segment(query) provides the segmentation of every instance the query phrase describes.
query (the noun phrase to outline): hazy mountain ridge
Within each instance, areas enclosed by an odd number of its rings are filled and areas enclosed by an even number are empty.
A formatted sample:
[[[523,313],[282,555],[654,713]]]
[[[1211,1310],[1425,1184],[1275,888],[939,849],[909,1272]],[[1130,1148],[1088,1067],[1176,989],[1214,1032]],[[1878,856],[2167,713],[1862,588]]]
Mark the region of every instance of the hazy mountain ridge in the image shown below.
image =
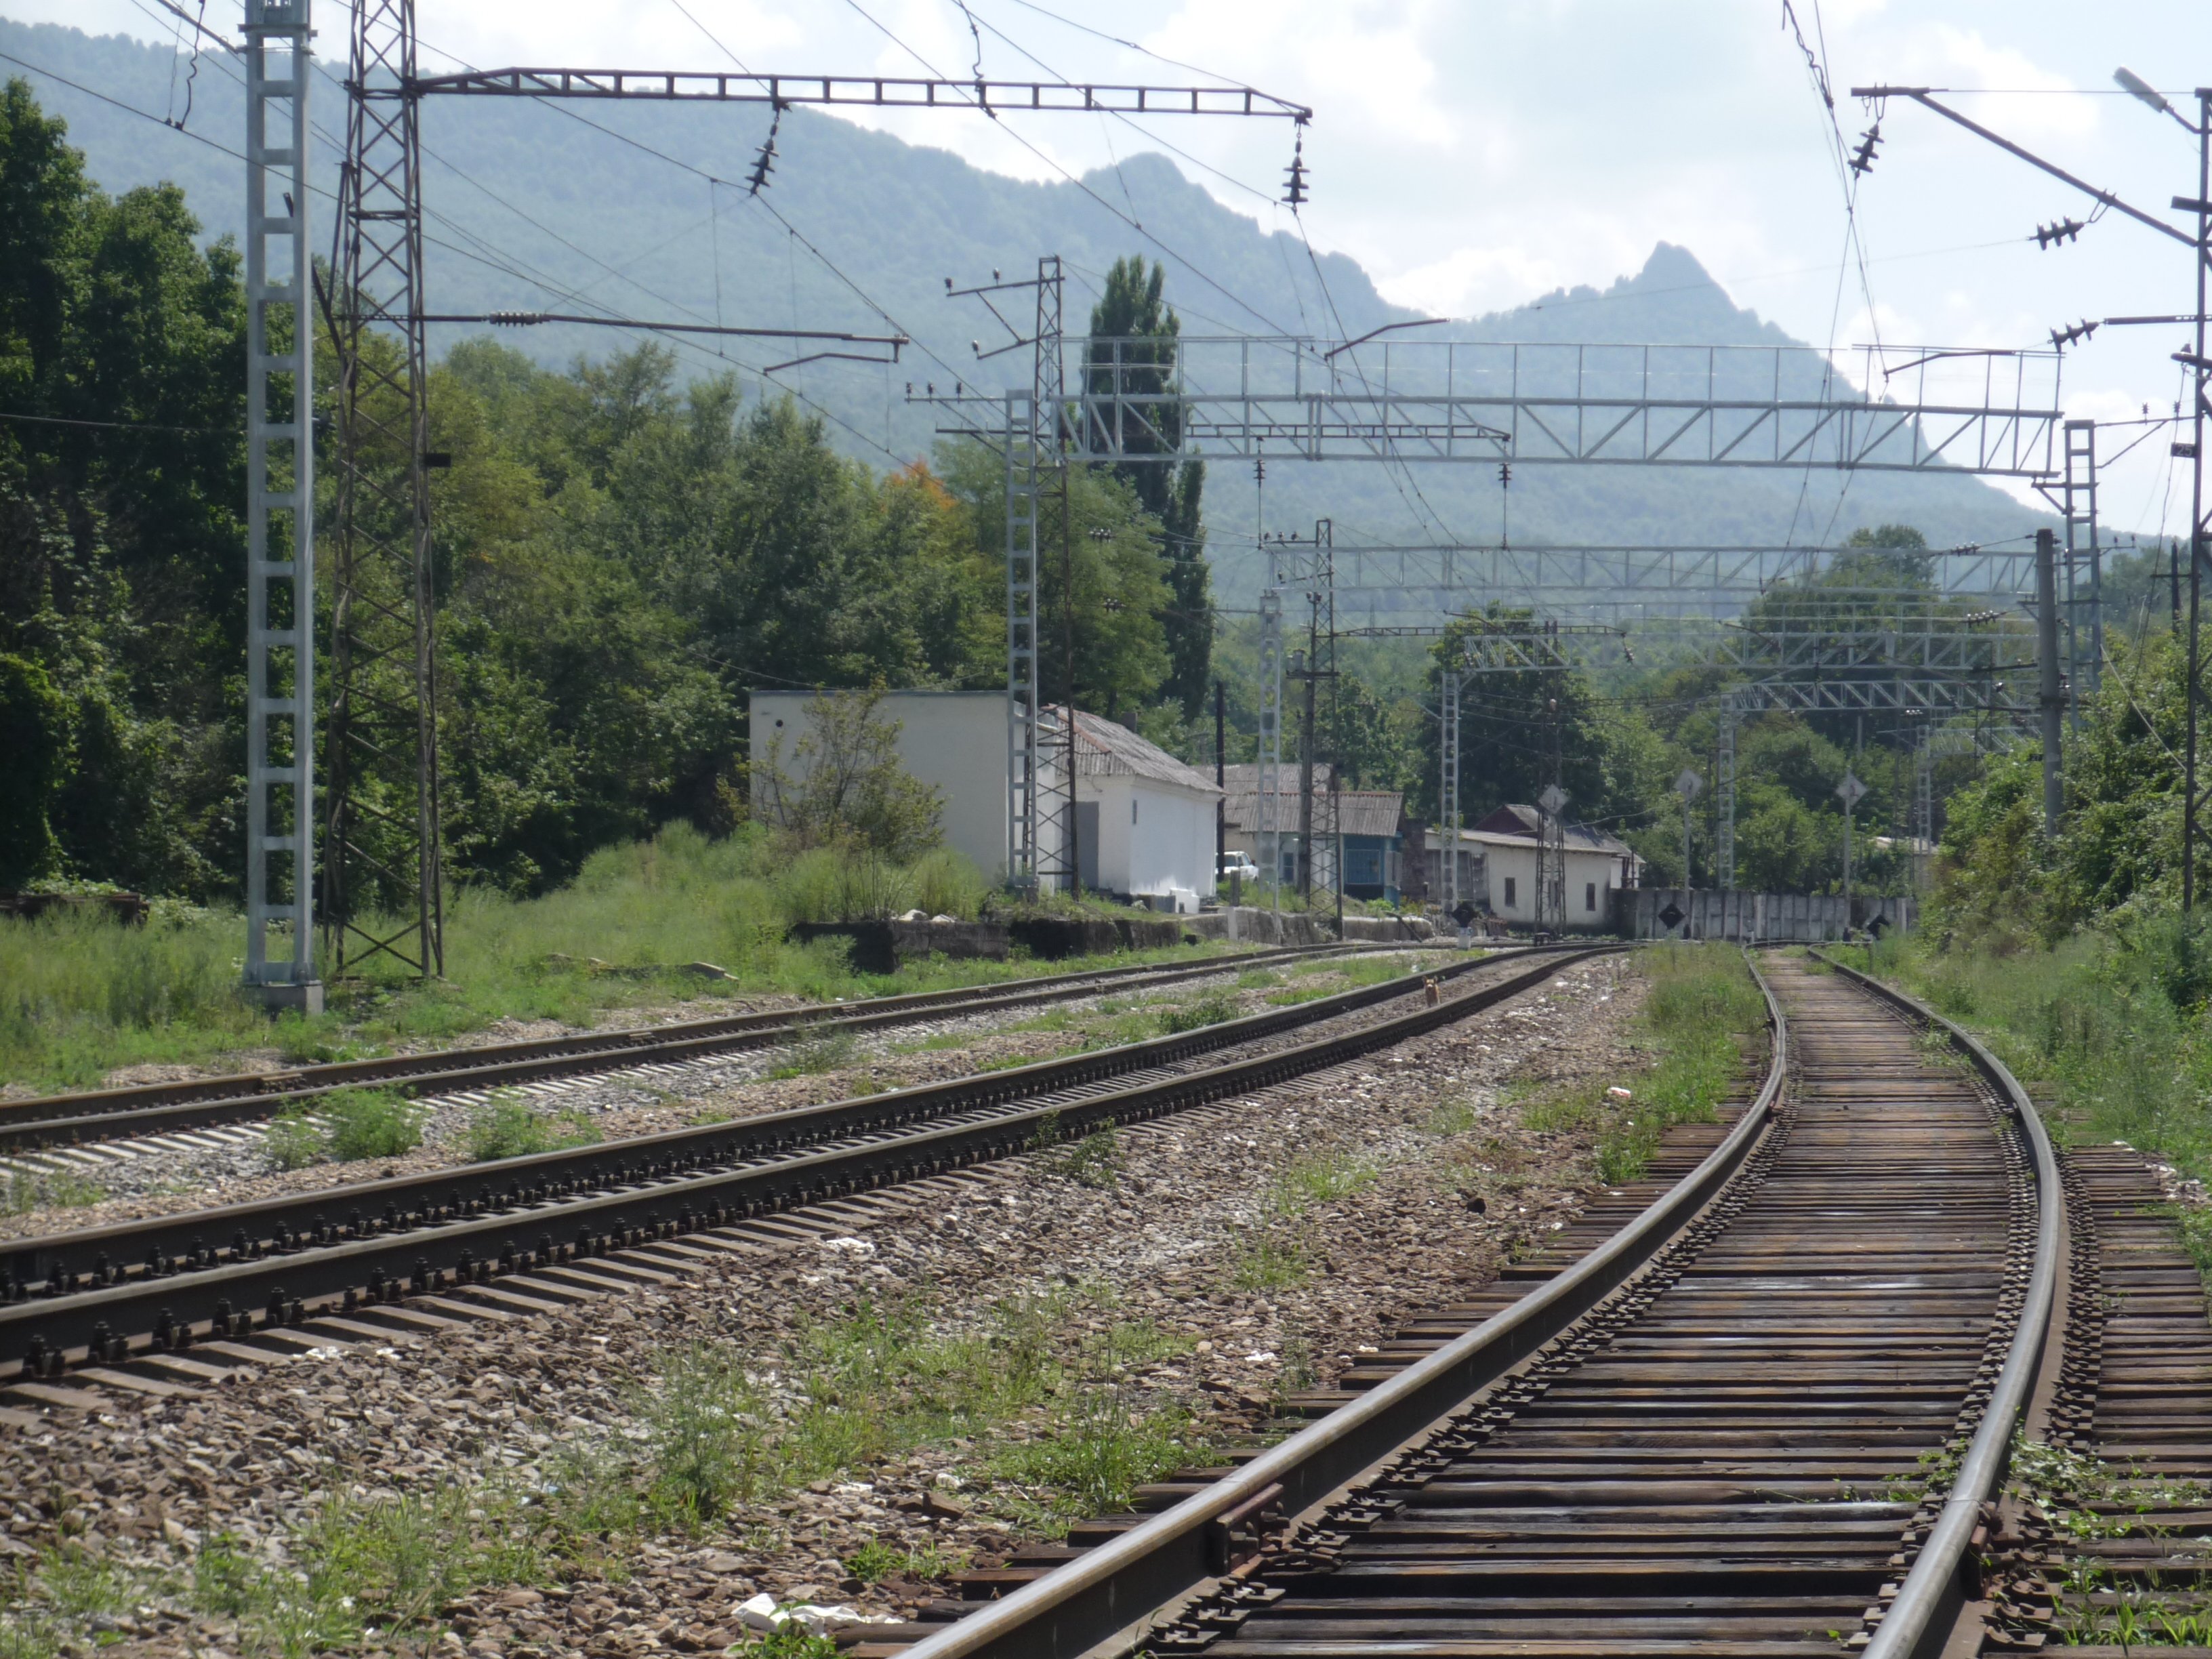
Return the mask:
[[[1075,183],[1036,184],[981,172],[947,151],[915,145],[803,108],[785,112],[769,200],[797,235],[744,196],[586,125],[592,121],[725,181],[744,179],[769,120],[765,107],[563,104],[489,98],[431,100],[424,112],[430,307],[437,312],[607,307],[632,318],[908,332],[915,342],[897,368],[812,365],[785,377],[845,422],[839,441],[878,466],[928,451],[936,419],[905,390],[956,379],[991,391],[1027,378],[1024,352],[978,364],[970,341],[989,349],[1009,337],[975,301],[947,300],[945,285],[1033,275],[1039,252],[1058,252],[1068,264],[1067,324],[1083,325],[1099,274],[1115,257],[1140,250],[1169,264],[1169,292],[1191,333],[1360,331],[1418,314],[1385,301],[1358,263],[1339,253],[1310,259],[1302,241],[1221,204],[1159,155],[1138,155]],[[1938,544],[2019,535],[2039,516],[2001,492],[1967,477],[1531,465],[1516,469],[1509,505],[1515,542],[1805,542],[1886,520],[1917,523]],[[1409,333],[1401,338],[1772,346],[1800,343],[1726,295],[1687,250],[1662,242],[1641,270],[1604,288],[1566,289],[1526,307]],[[1330,515],[1342,540],[1494,540],[1504,520],[1496,469],[1481,463],[1398,467],[1269,461],[1267,528],[1294,530]],[[232,157],[33,74],[41,101],[66,117],[94,177],[110,191],[175,179],[211,234],[234,232],[243,222],[243,169]],[[153,113],[181,109],[188,65],[165,48],[57,26],[0,22],[0,49]],[[1234,597],[1252,580],[1253,486],[1245,468],[1216,464],[1208,483],[1209,515],[1224,592]],[[243,128],[239,66],[210,51],[192,78],[191,131],[234,149]],[[611,329],[544,328],[502,334],[543,362],[607,352],[631,337]],[[316,79],[317,173],[325,190],[335,185],[342,95],[326,74]],[[744,341],[723,359],[694,338],[677,349],[693,372],[798,356],[803,351]],[[331,204],[317,199],[315,243],[328,251]],[[1022,294],[1008,317],[1027,332]],[[1152,243],[1103,203],[1141,222]],[[710,197],[720,233],[708,236]]]

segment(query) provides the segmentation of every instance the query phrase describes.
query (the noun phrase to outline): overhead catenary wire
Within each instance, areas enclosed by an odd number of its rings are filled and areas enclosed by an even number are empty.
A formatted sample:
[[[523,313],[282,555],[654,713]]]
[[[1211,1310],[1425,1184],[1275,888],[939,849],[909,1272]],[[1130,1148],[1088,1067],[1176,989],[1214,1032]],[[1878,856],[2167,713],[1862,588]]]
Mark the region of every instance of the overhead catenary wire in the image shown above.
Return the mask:
[[[1000,129],[1051,169],[1116,219],[1127,225],[1212,289],[1279,335],[1289,332],[1279,321],[1265,313],[1158,235],[1138,222],[1009,125],[1000,122]],[[845,3],[939,80],[951,78],[855,0],[845,0]]]
[[[515,264],[514,256],[502,256],[497,249],[487,254],[426,233],[424,239],[428,244],[517,278],[575,304],[607,311],[605,304],[564,285],[544,273],[526,268],[528,263]],[[12,64],[242,162],[247,161],[243,152],[187,128],[179,128],[150,112],[4,51],[0,51],[0,59]],[[680,335],[659,335],[673,345],[699,352],[702,356],[762,377],[897,465],[903,465],[903,459],[797,388],[775,379],[769,371],[724,351],[708,349]],[[447,217],[426,208],[425,217],[486,249],[492,246]],[[313,194],[329,202],[337,200],[332,192],[319,186],[309,186]],[[319,135],[333,143],[327,131],[318,126]],[[495,192],[486,191],[506,205]]]

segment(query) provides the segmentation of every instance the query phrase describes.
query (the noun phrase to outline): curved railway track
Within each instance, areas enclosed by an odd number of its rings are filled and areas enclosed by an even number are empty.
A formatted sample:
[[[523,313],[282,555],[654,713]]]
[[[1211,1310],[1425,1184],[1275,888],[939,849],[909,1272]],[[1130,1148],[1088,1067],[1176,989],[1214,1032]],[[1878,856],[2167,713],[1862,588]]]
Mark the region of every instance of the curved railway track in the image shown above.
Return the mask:
[[[873,1632],[857,1653],[921,1659],[1054,1659],[1136,1650],[1243,1659],[1692,1654],[1937,1656],[1952,1638],[2016,1425],[2029,1407],[2061,1276],[2061,1182],[2051,1147],[2024,1091],[1972,1039],[1872,981],[1778,957],[1767,967],[1773,1051],[1764,1085],[1698,1162],[1592,1211],[1549,1252],[1472,1303],[1436,1309],[1309,1407],[1321,1420],[1227,1470],[1195,1471],[1146,1493],[1151,1512],[1106,1517],[968,1583],[964,1594],[994,1600],[950,1625]]]
[[[941,1175],[1111,1124],[1137,1122],[1249,1091],[1349,1060],[1465,1018],[1541,984],[1568,963],[1624,947],[1581,945],[1467,962],[1169,1036],[944,1083],[592,1146],[301,1194],[227,1208],[0,1243],[0,1382],[24,1399],[71,1371],[100,1381],[191,1375],[188,1350],[211,1343],[313,1341],[317,1319],[356,1334],[412,1297],[432,1293],[525,1296],[537,1278],[623,1256],[805,1204]]]
[[[417,1097],[515,1087],[546,1079],[631,1068],[665,1066],[812,1037],[883,1030],[936,1018],[989,1013],[1092,995],[1107,989],[1138,992],[1253,966],[1396,949],[1358,944],[1267,950],[1188,963],[1146,964],[878,998],[808,1010],[740,1013],[665,1024],[171,1082],[0,1101],[0,1152],[75,1146],[262,1120],[348,1089],[380,1086]]]

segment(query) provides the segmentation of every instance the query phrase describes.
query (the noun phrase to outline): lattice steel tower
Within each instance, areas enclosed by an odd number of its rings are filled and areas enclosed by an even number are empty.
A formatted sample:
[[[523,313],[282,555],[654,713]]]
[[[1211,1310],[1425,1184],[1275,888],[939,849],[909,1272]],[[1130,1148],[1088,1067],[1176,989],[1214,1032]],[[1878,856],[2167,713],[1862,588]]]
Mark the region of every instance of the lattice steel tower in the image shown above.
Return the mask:
[[[427,468],[444,459],[428,453],[420,162],[413,0],[358,0],[351,13],[346,151],[340,179],[337,273],[331,311],[337,362],[337,519],[332,590],[331,697],[326,744],[325,915],[340,970],[383,954],[425,978],[443,973],[441,874],[434,662],[432,548]]]
[[[307,210],[310,0],[249,0],[246,18],[247,392],[247,935],[244,981],[267,1006],[319,1012],[323,995],[313,958],[314,495],[313,343]]]

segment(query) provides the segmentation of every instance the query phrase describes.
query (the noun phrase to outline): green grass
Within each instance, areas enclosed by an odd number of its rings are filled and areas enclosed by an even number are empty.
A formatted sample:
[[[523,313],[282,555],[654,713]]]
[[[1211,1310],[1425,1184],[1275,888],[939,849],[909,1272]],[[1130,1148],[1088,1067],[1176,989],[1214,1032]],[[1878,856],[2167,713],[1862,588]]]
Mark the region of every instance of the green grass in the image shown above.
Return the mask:
[[[282,1114],[271,1122],[260,1151],[267,1166],[274,1170],[289,1171],[324,1161],[346,1162],[398,1157],[421,1146],[424,1109],[392,1090],[355,1089],[338,1091]]]
[[[512,1482],[495,1480],[414,1494],[360,1496],[345,1486],[325,1494],[304,1523],[283,1540],[289,1560],[279,1562],[227,1532],[202,1537],[181,1566],[165,1570],[118,1560],[82,1540],[62,1517],[64,1536],[36,1556],[0,1570],[0,1654],[6,1659],[51,1659],[121,1640],[112,1626],[151,1603],[235,1622],[239,1653],[290,1659],[359,1645],[368,1630],[434,1632],[441,1606],[481,1585],[544,1582],[554,1563],[544,1527]]]
[[[1121,1504],[1130,1489],[1200,1453],[1180,1413],[1139,1411],[1121,1398],[1119,1377],[1188,1351],[1193,1339],[1144,1320],[1110,1320],[1111,1296],[1089,1285],[1006,1299],[979,1328],[938,1329],[916,1298],[860,1304],[802,1323],[777,1352],[724,1341],[687,1342],[647,1356],[637,1377],[609,1381],[629,1405],[627,1427],[601,1442],[568,1440],[535,1471],[489,1466],[450,1473],[424,1490],[362,1492],[374,1471],[343,1471],[301,1521],[278,1539],[282,1555],[222,1534],[202,1539],[179,1568],[160,1571],[125,1564],[86,1542],[64,1496],[55,1541],[38,1556],[0,1565],[0,1659],[52,1659],[117,1638],[95,1630],[154,1601],[236,1622],[238,1654],[289,1658],[369,1644],[428,1651],[446,1604],[482,1586],[544,1583],[577,1573],[616,1573],[638,1539],[662,1534],[714,1537],[736,1504],[769,1498],[922,1444],[966,1439],[1004,1448],[1018,1522],[1049,1533],[1073,1515]],[[857,1577],[940,1577],[963,1562],[929,1547],[902,1553],[877,1542],[848,1563]],[[1010,1447],[1005,1430],[1018,1418],[1028,1437]],[[814,1650],[754,1647],[792,1658]]]
[[[521,1098],[502,1094],[475,1108],[462,1142],[465,1156],[470,1162],[488,1162],[597,1144],[602,1139],[599,1130],[586,1118],[573,1110],[550,1117],[534,1110]]]
[[[969,1559],[967,1552],[945,1552],[933,1540],[914,1547],[901,1549],[872,1537],[842,1564],[853,1577],[870,1585],[897,1574],[924,1582],[941,1579],[963,1570]]]
[[[1177,1035],[1237,1018],[1241,1012],[1233,996],[1224,992],[1214,992],[1184,1004],[1164,1009],[1156,1016],[1161,1035]]]
[[[21,1172],[0,1182],[0,1213],[21,1214],[41,1209],[84,1207],[101,1201],[106,1195],[105,1189],[89,1178],[64,1170],[50,1172]]]
[[[1381,1171],[1370,1161],[1336,1147],[1322,1147],[1295,1158],[1274,1175],[1264,1195],[1260,1218],[1231,1250],[1229,1280],[1236,1290],[1262,1294],[1303,1283],[1310,1275],[1313,1266],[1301,1238],[1301,1220],[1316,1206],[1335,1204],[1375,1182]]]
[[[2163,1158],[2197,1180],[2212,1176],[2212,1033],[2208,1030],[2204,976],[2212,952],[2201,930],[2185,932],[2179,920],[2166,918],[2075,934],[2051,950],[2026,947],[2011,952],[1946,951],[1929,934],[1885,941],[1871,952],[1871,968],[1981,1036],[2022,1081],[2045,1086],[2055,1105],[2046,1115],[2059,1138],[2093,1141],[2119,1139]],[[1838,958],[1866,969],[1869,951],[1838,951]]]
[[[823,1074],[849,1068],[859,1055],[860,1047],[857,1035],[847,1030],[832,1030],[802,1033],[786,1048],[784,1060],[767,1073],[768,1079],[781,1080],[802,1076]]]
[[[1222,946],[1185,947],[1051,963],[930,960],[890,976],[855,974],[843,945],[830,939],[800,947],[783,939],[789,923],[878,904],[972,915],[982,889],[941,853],[899,872],[807,854],[790,859],[757,828],[714,842],[678,823],[651,840],[595,853],[570,886],[532,900],[460,888],[447,895],[445,979],[424,984],[370,964],[364,977],[331,984],[326,1013],[270,1018],[240,996],[243,924],[236,913],[161,903],[148,926],[125,928],[97,915],[56,911],[36,921],[0,920],[0,1079],[50,1091],[97,1086],[113,1068],[146,1063],[230,1064],[241,1051],[275,1051],[288,1065],[370,1055],[404,1044],[439,1043],[507,1018],[585,1024],[622,1008],[692,1002],[702,1017],[763,991],[795,994],[815,1001],[1017,980],[1035,975],[1227,953]],[[711,981],[684,970],[693,961],[715,964],[734,977]]]
[[[1058,1110],[1046,1113],[1030,1144],[1039,1153],[1038,1166],[1048,1174],[1064,1177],[1087,1187],[1103,1189],[1117,1185],[1125,1162],[1117,1127],[1110,1121],[1070,1143],[1062,1133]]]
[[[1018,1486],[1030,1522],[1044,1531],[1063,1529],[1069,1521],[1127,1510],[1136,1487],[1159,1479],[1204,1454],[1204,1443],[1194,1436],[1188,1414],[1173,1407],[1146,1411],[1133,1408],[1122,1389],[1108,1386],[1084,1389],[1047,1435],[1007,1446],[991,1461],[991,1474]]]
[[[1540,1131],[1593,1128],[1597,1175],[1609,1187],[1640,1179],[1666,1130],[1678,1123],[1709,1121],[1740,1078],[1753,1042],[1765,1026],[1765,1006],[1741,953],[1729,946],[1668,944],[1638,951],[1632,960],[1650,983],[1637,1029],[1637,1046],[1654,1058],[1634,1073],[1545,1093],[1530,1100],[1523,1109],[1523,1125]],[[1607,1096],[1609,1085],[1632,1091],[1626,1103]]]

